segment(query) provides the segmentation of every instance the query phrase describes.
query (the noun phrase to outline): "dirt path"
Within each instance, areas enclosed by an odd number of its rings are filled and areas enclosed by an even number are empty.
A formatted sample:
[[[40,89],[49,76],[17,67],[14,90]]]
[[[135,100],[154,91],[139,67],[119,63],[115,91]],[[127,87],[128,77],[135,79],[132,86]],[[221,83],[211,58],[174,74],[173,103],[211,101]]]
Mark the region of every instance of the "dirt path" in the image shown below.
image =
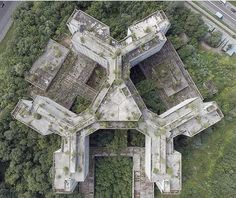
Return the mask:
[[[221,47],[215,48],[213,48],[206,44],[206,43],[202,41],[201,40],[200,45],[204,50],[219,54],[223,54],[222,50],[221,52]]]

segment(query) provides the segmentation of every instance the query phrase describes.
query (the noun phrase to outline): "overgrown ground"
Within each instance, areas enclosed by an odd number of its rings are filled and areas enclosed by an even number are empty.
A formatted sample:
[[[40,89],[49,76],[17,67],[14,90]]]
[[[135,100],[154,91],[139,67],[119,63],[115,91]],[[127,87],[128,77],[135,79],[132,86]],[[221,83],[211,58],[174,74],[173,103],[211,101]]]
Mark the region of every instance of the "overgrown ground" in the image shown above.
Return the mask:
[[[99,130],[90,136],[90,146],[102,147],[106,147],[110,153],[117,153],[117,156],[109,157],[99,157],[95,158],[95,198],[108,198],[112,197],[127,198],[132,198],[132,169],[133,167],[132,158],[128,157],[120,156],[120,152],[127,148],[128,139],[127,138],[127,130]]]
[[[98,198],[109,198],[113,197],[126,198],[131,198],[132,196],[132,166],[133,168],[132,158],[126,157],[116,156],[118,157],[114,157],[96,158],[95,165],[95,197]]]
[[[124,37],[128,26],[134,21],[144,17],[158,9],[163,9],[171,20],[172,26],[167,35],[172,41],[184,61],[187,68],[199,88],[207,100],[216,100],[225,114],[225,119],[219,124],[191,139],[179,138],[175,143],[177,148],[183,155],[183,189],[180,198],[201,197],[206,198],[217,197],[236,197],[236,139],[235,135],[236,127],[236,77],[236,59],[221,55],[216,55],[199,49],[198,44],[204,35],[206,30],[200,18],[182,7],[181,3],[159,2],[86,2],[79,3],[49,2],[24,3],[14,16],[15,25],[7,36],[3,43],[0,43],[0,137],[0,149],[1,171],[0,197],[18,197],[23,198],[52,197],[50,171],[52,163],[52,154],[60,145],[60,139],[55,136],[42,137],[25,126],[12,119],[10,113],[19,98],[27,98],[26,91],[28,85],[24,80],[24,72],[28,70],[33,62],[41,53],[50,37],[54,38],[66,31],[65,22],[75,5],[111,26],[112,35],[119,39]],[[220,91],[213,97],[203,88],[203,83],[207,80],[212,80]],[[187,34],[191,40],[185,45],[178,36],[183,32]],[[121,138],[117,138],[115,143],[111,147],[115,149]],[[78,197],[77,193],[69,197]],[[76,110],[81,111],[81,106]]]
[[[183,155],[183,189],[180,197],[210,197],[236,197],[235,173],[236,169],[235,141],[236,117],[235,119],[236,92],[235,81],[236,67],[236,60],[225,55],[219,55],[204,51],[199,48],[199,42],[206,31],[199,20],[201,16],[195,16],[185,9],[176,7],[168,6],[166,8],[164,4],[158,2],[146,8],[146,14],[153,9],[161,8],[167,11],[172,23],[172,27],[169,33],[169,37],[173,42],[191,75],[202,93],[207,100],[216,100],[225,115],[225,119],[220,123],[191,139],[183,138],[176,142],[176,147]],[[218,89],[218,93],[214,96],[210,94],[203,88],[203,83],[211,79]],[[180,38],[175,37],[183,31],[191,38],[187,44],[183,44]],[[139,10],[145,5],[134,6],[137,10],[129,9],[134,13],[138,12],[137,17],[143,16],[143,12]],[[104,21],[110,25],[108,20],[111,21],[116,12],[113,12],[110,18]],[[132,14],[128,14],[127,18],[132,18]],[[89,10],[92,15],[95,10],[93,8],[93,12]],[[106,16],[101,16],[102,20]],[[123,23],[127,22],[124,19]]]
[[[236,5],[236,1],[230,1],[230,3],[234,5],[235,7]]]
[[[1,169],[0,188],[0,197],[20,198],[43,197],[54,197],[52,193],[51,179],[52,153],[60,147],[60,139],[54,135],[46,137],[40,137],[37,133],[13,119],[10,114],[17,102],[21,98],[28,98],[27,91],[28,84],[24,79],[24,73],[29,69],[33,62],[42,52],[50,37],[56,37],[64,31],[65,23],[63,20],[68,18],[68,13],[72,12],[74,7],[72,3],[70,4],[61,2],[57,3],[52,3],[38,2],[34,3],[28,2],[20,6],[14,14],[14,24],[10,29],[3,41],[0,44],[0,135],[0,165]]]
[[[188,70],[199,87],[207,98],[211,100],[215,100],[223,111],[225,119],[211,129],[207,130],[190,140],[186,139],[178,144],[178,149],[183,155],[183,189],[180,197],[236,197],[236,187],[235,183],[236,173],[236,149],[235,151],[236,135],[235,133],[236,129],[236,83],[235,77],[236,73],[236,63],[235,58],[231,58],[225,55],[218,55],[207,52],[201,50],[197,50],[194,56],[185,60]],[[214,96],[210,96],[202,87],[202,83],[207,80],[212,80],[220,91]],[[192,65],[196,60],[197,59],[200,61]]]

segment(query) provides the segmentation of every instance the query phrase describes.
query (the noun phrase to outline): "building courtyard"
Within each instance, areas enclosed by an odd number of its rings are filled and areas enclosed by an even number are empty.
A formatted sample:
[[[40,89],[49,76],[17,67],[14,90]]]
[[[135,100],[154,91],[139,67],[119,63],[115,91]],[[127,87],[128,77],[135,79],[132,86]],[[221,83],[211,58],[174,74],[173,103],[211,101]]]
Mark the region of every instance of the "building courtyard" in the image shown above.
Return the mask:
[[[95,148],[89,148],[89,136],[100,129],[134,129],[145,135],[145,147],[129,147],[120,155],[132,157],[133,163],[133,182],[132,197],[154,197],[154,183],[162,193],[171,194],[180,193],[182,186],[182,172],[181,154],[174,149],[173,139],[180,135],[191,137],[197,134],[218,122],[223,118],[223,114],[215,102],[203,102],[203,98],[171,43],[165,35],[171,25],[164,12],[158,11],[135,23],[128,28],[127,35],[123,40],[118,41],[111,37],[109,27],[81,10],[75,10],[67,21],[67,25],[71,33],[70,46],[63,46],[55,41],[50,40],[46,49],[42,55],[33,65],[25,79],[33,85],[30,91],[33,100],[20,100],[12,113],[13,117],[43,135],[57,134],[62,137],[62,145],[60,149],[54,152],[53,163],[53,190],[58,193],[72,193],[78,184],[82,193],[87,197],[94,197],[94,158],[100,156],[110,156],[106,150]],[[148,109],[130,77],[130,70],[135,67],[139,68],[147,79],[153,79],[158,85],[157,93],[167,110],[163,113],[157,114]],[[74,113],[70,109],[77,96],[81,96],[92,103],[86,110],[78,114]]]

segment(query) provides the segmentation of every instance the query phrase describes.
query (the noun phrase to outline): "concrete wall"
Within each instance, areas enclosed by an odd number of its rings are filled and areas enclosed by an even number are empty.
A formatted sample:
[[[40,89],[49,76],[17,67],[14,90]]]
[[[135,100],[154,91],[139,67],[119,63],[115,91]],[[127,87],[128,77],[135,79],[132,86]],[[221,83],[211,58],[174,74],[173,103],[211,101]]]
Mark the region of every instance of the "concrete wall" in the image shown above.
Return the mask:
[[[76,134],[72,136],[71,139],[71,147],[70,162],[70,173],[74,173],[76,172],[77,162],[76,157],[73,155],[77,152],[76,148],[77,140]]]
[[[168,26],[164,25],[166,26],[161,26],[160,31],[164,34],[166,34],[171,25],[169,24]],[[162,22],[165,23],[165,22],[166,21]]]
[[[76,50],[82,54],[83,54],[96,62],[102,66],[106,69],[107,69],[108,63],[106,59],[99,55],[82,45],[72,40],[73,45],[76,49]]]
[[[86,136],[84,139],[84,144],[85,148],[84,152],[85,150],[84,155],[84,159],[85,157],[84,161],[85,165],[84,166],[85,171],[84,169],[85,178],[87,176],[89,169],[89,136]]]
[[[67,24],[68,27],[72,35],[79,29],[75,26],[71,24]]]
[[[136,65],[140,62],[144,60],[153,55],[159,51],[160,51],[164,44],[165,44],[166,40],[162,41],[159,44],[152,48],[147,51],[146,51],[138,56],[131,60],[130,61],[131,68],[132,67]]]
[[[152,170],[151,164],[152,160],[151,159],[151,155],[152,151],[151,150],[152,144],[151,137],[150,137],[146,135],[145,138],[145,172],[148,178],[151,180],[151,168]]]

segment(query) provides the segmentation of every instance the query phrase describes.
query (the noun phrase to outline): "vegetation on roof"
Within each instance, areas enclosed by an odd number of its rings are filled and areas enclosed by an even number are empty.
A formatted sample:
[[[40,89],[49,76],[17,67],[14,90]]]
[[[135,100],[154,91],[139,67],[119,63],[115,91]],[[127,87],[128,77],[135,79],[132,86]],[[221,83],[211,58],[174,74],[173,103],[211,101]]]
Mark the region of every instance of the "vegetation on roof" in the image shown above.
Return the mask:
[[[125,37],[127,28],[134,20],[138,20],[159,9],[163,9],[167,14],[171,22],[171,28],[168,34],[169,38],[174,44],[194,80],[203,94],[208,99],[215,99],[222,108],[226,118],[223,122],[201,134],[191,139],[183,138],[176,139],[175,145],[183,155],[183,190],[179,197],[222,197],[235,194],[235,184],[236,156],[235,152],[236,108],[236,85],[235,76],[236,72],[235,57],[231,58],[221,55],[217,55],[202,50],[199,46],[199,41],[205,36],[206,28],[199,16],[182,7],[181,2],[174,3],[170,2],[78,2],[77,6],[111,27],[112,36],[118,39]],[[28,2],[22,4],[14,15],[14,27],[7,41],[4,45],[4,51],[0,49],[0,161],[0,195],[4,197],[55,197],[51,189],[51,177],[52,153],[60,147],[60,139],[54,135],[42,137],[27,127],[13,119],[10,114],[19,98],[27,98],[28,83],[24,79],[24,74],[43,51],[50,37],[55,39],[59,38],[61,34],[67,31],[66,22],[76,3],[68,2]],[[128,186],[125,192],[129,195],[131,178],[130,169],[132,163],[128,160],[114,160],[115,163],[109,163],[113,159],[100,163],[100,171],[98,192],[114,193],[123,195],[123,186]],[[218,88],[218,94],[214,97],[204,91],[203,82],[211,79]],[[104,177],[112,177],[121,174],[118,187],[113,186],[114,177],[108,180],[108,188],[104,190]],[[183,31],[190,38],[186,45],[179,36]],[[123,171],[117,174],[112,172],[117,169]],[[66,197],[77,197],[78,193],[74,195],[66,195]],[[110,168],[106,168],[108,162]],[[150,95],[149,100],[154,96]],[[102,173],[103,168],[106,173]]]

